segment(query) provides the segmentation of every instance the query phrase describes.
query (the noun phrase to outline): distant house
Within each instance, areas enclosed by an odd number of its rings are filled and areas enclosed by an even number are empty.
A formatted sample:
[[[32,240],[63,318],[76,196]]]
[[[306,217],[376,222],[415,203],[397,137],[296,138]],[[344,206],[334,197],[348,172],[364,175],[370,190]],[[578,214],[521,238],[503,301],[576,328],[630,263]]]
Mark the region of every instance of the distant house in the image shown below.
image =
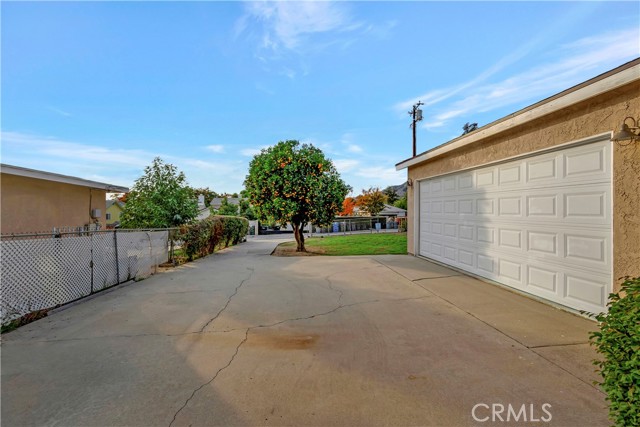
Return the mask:
[[[399,217],[406,217],[406,210],[390,205],[384,203],[384,208],[375,216],[383,216],[389,218],[389,219]],[[366,217],[371,215],[361,208],[356,206],[353,210],[353,216],[359,216]]]
[[[402,218],[406,217],[406,215],[407,211],[404,209],[396,207],[391,205],[386,204],[384,205],[384,209],[380,212],[379,212],[378,216],[384,216],[390,219],[399,217]]]
[[[52,232],[59,229],[94,228],[104,228],[106,224],[106,192],[128,192],[129,188],[69,176],[4,164],[0,164],[0,196],[1,214],[0,233],[7,234],[38,232]]]
[[[216,210],[220,209],[221,206],[223,202],[224,198],[217,197],[212,200],[210,204],[212,208]],[[241,198],[236,198],[228,197],[230,198],[226,198],[228,203],[232,205],[238,206],[240,202]]]
[[[124,209],[124,203],[118,200],[106,200],[106,207],[105,220],[107,228],[120,224],[120,217]]]

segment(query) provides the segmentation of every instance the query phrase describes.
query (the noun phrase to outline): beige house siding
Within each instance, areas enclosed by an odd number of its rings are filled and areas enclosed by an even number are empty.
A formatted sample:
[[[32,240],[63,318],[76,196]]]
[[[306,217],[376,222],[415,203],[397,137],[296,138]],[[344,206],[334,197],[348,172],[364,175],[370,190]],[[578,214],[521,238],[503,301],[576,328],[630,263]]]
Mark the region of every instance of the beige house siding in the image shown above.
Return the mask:
[[[596,96],[580,103],[468,145],[408,168],[408,178],[414,182],[419,180],[492,162],[617,130],[626,116],[637,118],[640,114],[640,81],[629,84]],[[613,144],[613,248],[615,291],[623,276],[640,276],[640,142],[624,147]],[[414,232],[413,228],[415,215],[414,198],[415,185],[408,188],[408,252],[415,254]]]
[[[101,217],[98,221],[103,228],[105,224],[106,196],[105,190],[2,173],[0,184],[1,224],[0,229],[2,234],[38,232],[50,232],[55,227],[73,227],[82,226],[95,222],[91,217],[91,209],[100,209]]]

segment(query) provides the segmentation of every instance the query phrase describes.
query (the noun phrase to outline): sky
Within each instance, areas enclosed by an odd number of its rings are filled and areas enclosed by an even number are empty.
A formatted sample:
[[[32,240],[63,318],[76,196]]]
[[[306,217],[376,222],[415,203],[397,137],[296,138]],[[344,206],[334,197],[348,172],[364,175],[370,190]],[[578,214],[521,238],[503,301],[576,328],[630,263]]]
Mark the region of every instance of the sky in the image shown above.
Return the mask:
[[[130,187],[156,156],[184,171],[190,185],[230,193],[241,191],[251,158],[263,148],[291,138],[322,148],[357,196],[364,188],[397,185],[406,181],[406,171],[395,171],[395,164],[412,156],[411,106],[421,100],[424,119],[416,126],[418,154],[459,136],[466,122],[484,125],[598,75],[640,56],[640,2],[507,2],[362,1],[318,2],[20,2],[1,2],[1,159],[3,163]]]

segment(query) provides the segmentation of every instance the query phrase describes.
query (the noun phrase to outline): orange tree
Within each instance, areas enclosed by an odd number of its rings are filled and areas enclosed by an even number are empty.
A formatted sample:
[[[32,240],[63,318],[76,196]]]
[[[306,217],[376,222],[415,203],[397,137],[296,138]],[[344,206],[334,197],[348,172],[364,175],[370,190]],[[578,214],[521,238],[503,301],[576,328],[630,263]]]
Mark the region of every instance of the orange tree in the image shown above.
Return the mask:
[[[265,220],[271,218],[282,225],[288,223],[292,225],[297,244],[297,251],[305,251],[303,230],[307,224],[324,225],[329,224],[341,209],[344,198],[351,189],[341,178],[331,160],[326,158],[321,150],[310,144],[301,144],[295,140],[287,140],[263,150],[252,159],[249,168],[249,172],[244,183],[250,201],[259,219]]]

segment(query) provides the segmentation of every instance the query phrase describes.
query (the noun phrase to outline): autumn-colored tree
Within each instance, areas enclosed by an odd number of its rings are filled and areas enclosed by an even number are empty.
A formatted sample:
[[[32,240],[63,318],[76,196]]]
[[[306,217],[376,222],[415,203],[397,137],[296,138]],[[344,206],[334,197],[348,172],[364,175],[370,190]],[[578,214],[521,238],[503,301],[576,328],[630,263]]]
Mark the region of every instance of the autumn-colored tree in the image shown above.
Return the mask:
[[[354,209],[356,206],[356,200],[352,197],[348,197],[344,199],[343,204],[343,208],[341,212],[338,214],[341,216],[350,216],[354,214]]]
[[[264,220],[271,218],[282,225],[291,223],[297,243],[297,251],[305,251],[303,230],[306,224],[326,225],[330,223],[341,209],[344,198],[350,189],[340,177],[333,163],[325,157],[322,151],[310,144],[301,144],[294,140],[287,140],[263,150],[253,158],[244,184],[250,200],[259,219]]]
[[[112,197],[112,200],[116,200],[122,202],[122,203],[126,203],[128,197],[128,193],[121,193],[117,194]]]
[[[370,216],[375,216],[384,209],[387,199],[384,193],[377,187],[371,187],[368,189],[363,189],[361,195],[357,199],[358,207],[367,212]]]

